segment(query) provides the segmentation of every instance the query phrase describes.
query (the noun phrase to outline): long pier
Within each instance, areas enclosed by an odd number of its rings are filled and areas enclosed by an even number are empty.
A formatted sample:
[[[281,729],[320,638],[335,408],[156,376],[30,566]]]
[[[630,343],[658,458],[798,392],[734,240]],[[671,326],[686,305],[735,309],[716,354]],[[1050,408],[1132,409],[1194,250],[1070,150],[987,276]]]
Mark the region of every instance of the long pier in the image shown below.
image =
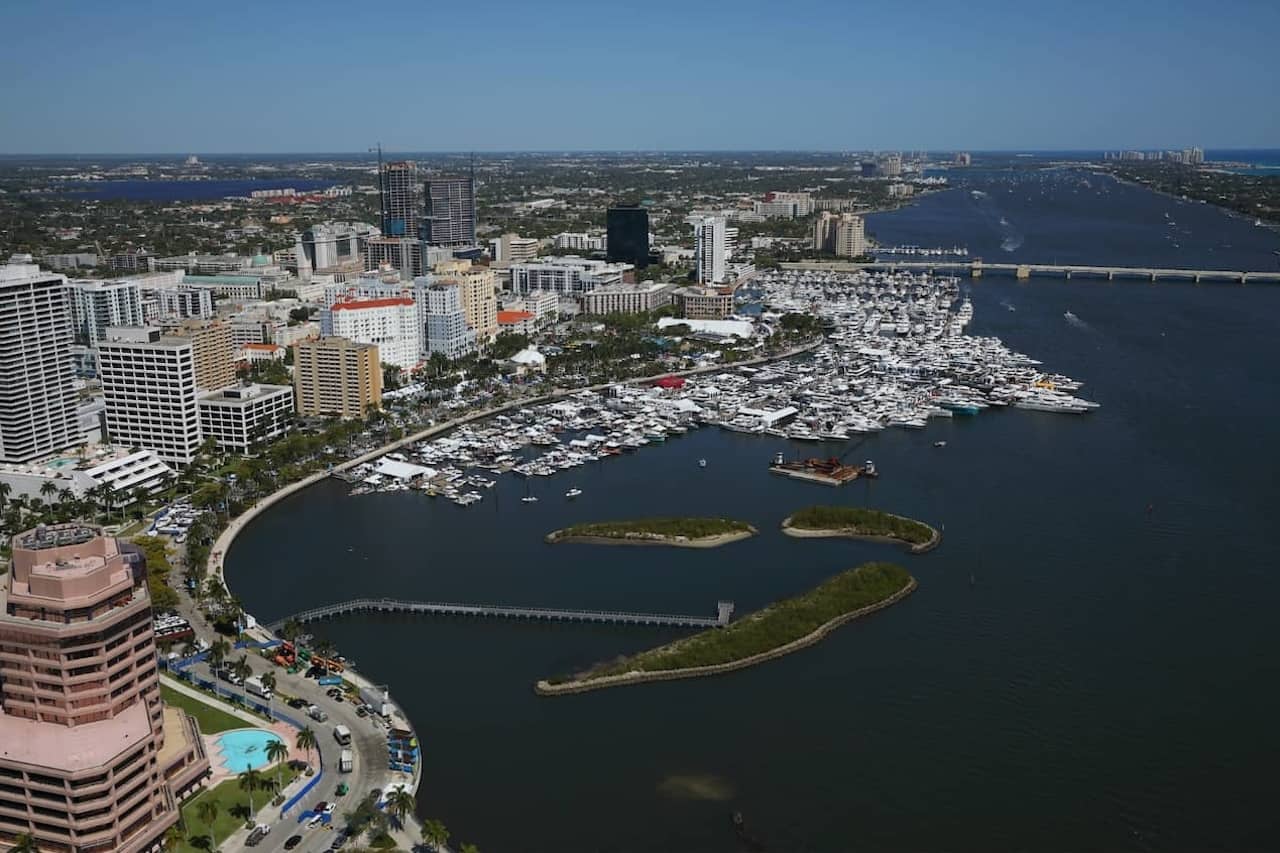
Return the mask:
[[[806,261],[780,264],[783,269],[846,272],[865,270],[896,272],[945,273],[979,279],[985,274],[1010,275],[1023,280],[1033,277],[1054,277],[1070,279],[1074,277],[1098,278],[1107,280],[1136,279],[1154,282],[1159,280],[1204,281],[1227,281],[1241,283],[1280,283],[1280,271],[1253,271],[1107,266],[1069,264],[989,263],[977,259],[970,261],[911,261],[841,262]]]
[[[268,624],[267,628],[277,633],[288,621],[304,623],[360,612],[369,612],[488,617],[542,621],[566,621],[696,628],[722,627],[728,624],[734,611],[734,603],[730,601],[717,601],[717,615],[708,617],[595,610],[586,610],[413,601],[387,598],[364,598],[351,600],[304,611]]]

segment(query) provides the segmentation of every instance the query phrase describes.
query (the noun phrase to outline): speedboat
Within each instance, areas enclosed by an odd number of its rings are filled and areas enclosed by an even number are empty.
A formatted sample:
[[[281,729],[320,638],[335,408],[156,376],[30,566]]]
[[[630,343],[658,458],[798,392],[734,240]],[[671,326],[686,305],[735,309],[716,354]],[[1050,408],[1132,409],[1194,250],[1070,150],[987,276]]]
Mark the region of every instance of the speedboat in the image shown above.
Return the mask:
[[[538,502],[539,498],[531,495],[520,498],[522,502],[529,503]]]
[[[565,497],[569,499],[573,499],[582,494],[582,490],[577,488],[572,488],[565,493]]]
[[[935,441],[933,446],[937,448],[944,448],[948,443],[944,440],[938,440],[940,441]]]

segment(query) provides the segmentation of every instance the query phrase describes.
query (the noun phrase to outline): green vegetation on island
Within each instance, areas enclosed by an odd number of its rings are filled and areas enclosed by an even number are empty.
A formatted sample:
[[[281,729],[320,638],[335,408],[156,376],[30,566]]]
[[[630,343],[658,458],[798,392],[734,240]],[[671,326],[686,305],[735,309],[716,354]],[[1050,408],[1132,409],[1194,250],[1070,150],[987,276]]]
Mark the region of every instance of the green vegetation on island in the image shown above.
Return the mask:
[[[894,564],[877,562],[864,564],[837,574],[805,593],[770,605],[722,628],[714,628],[633,656],[602,664],[578,675],[551,680],[550,684],[579,683],[634,672],[651,673],[730,664],[779,650],[812,634],[823,626],[885,602],[910,588],[915,581],[906,570]]]
[[[752,535],[757,531],[750,524],[732,519],[713,517],[662,517],[632,520],[582,523],[555,531],[548,535],[547,542],[557,542],[581,538],[586,539],[615,539],[621,541],[698,541],[730,536],[737,537]]]
[[[893,538],[918,547],[927,544],[935,538],[936,531],[924,523],[878,510],[847,506],[811,506],[795,512],[784,523],[784,527],[802,530],[827,531],[844,535]]]

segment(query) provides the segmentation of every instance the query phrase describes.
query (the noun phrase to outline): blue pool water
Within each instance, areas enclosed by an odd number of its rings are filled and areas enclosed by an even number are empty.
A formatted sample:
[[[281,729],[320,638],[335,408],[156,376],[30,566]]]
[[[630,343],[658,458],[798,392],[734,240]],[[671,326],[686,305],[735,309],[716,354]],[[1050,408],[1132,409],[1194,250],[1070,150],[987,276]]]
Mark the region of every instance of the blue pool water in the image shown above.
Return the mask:
[[[261,729],[242,729],[225,732],[216,739],[224,764],[228,770],[237,773],[250,769],[259,769],[268,763],[266,750],[269,743],[280,740],[275,734]]]

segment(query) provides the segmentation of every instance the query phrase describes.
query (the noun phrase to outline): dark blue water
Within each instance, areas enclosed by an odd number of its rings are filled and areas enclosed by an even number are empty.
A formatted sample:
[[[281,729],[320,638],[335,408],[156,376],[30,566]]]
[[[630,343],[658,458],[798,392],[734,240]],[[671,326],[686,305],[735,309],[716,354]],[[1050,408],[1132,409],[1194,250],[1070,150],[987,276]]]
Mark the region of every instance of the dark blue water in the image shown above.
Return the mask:
[[[332,185],[333,181],[286,178],[282,179],[247,179],[190,181],[168,180],[121,180],[62,183],[58,185],[64,195],[105,200],[122,200],[162,202],[215,200],[230,196],[249,196],[251,191],[290,188],[303,192],[322,189]]]
[[[673,631],[376,617],[347,618],[321,629],[374,678],[387,681],[420,730],[427,760],[420,809],[485,850],[734,851],[729,813],[739,809],[767,850],[1260,850],[1280,848],[1273,798],[1280,668],[1271,615],[1280,592],[1271,533],[1280,497],[1280,460],[1272,443],[1280,408],[1277,287],[989,279],[972,286],[976,333],[993,334],[1088,383],[1083,393],[1104,406],[1086,417],[1004,410],[828,448],[878,462],[884,477],[837,490],[771,477],[765,463],[786,442],[707,430],[628,456],[534,483],[542,502],[522,505],[523,485],[510,476],[470,510],[411,494],[347,497],[337,482],[309,488],[253,523],[228,555],[228,579],[251,613],[265,619],[358,594],[708,613],[721,596],[748,610],[867,559],[900,559],[920,581],[920,590],[902,605],[841,630],[817,648],[726,677],[541,700],[530,689],[535,679],[664,641]],[[544,545],[543,533],[573,521],[660,513],[717,513],[750,520],[763,535],[714,552]],[[916,559],[879,544],[788,540],[777,523],[799,505],[829,501],[870,504],[946,525],[943,547]],[[982,229],[964,217],[939,224],[924,210],[894,214],[909,242],[931,228],[948,245]],[[1149,221],[1167,200],[1126,194],[1095,203],[1100,221]],[[712,778],[724,799],[674,797],[661,783],[673,775]],[[1072,225],[1095,246],[1109,243],[1108,228]],[[1224,240],[1237,240],[1237,220],[1218,217]],[[1030,234],[1050,233],[1027,208],[1022,216]],[[572,484],[586,492],[576,503],[559,497]],[[1139,247],[1162,239],[1159,222]],[[1063,322],[1069,309],[1084,325]]]
[[[883,245],[966,246],[972,256],[991,262],[1064,263],[1269,271],[1280,269],[1280,233],[1255,226],[1252,220],[1229,216],[1209,205],[1160,195],[1085,170],[1045,170],[1032,173],[976,169],[968,173],[955,169],[949,174],[958,187],[924,197],[908,209],[868,216],[867,230]]]

